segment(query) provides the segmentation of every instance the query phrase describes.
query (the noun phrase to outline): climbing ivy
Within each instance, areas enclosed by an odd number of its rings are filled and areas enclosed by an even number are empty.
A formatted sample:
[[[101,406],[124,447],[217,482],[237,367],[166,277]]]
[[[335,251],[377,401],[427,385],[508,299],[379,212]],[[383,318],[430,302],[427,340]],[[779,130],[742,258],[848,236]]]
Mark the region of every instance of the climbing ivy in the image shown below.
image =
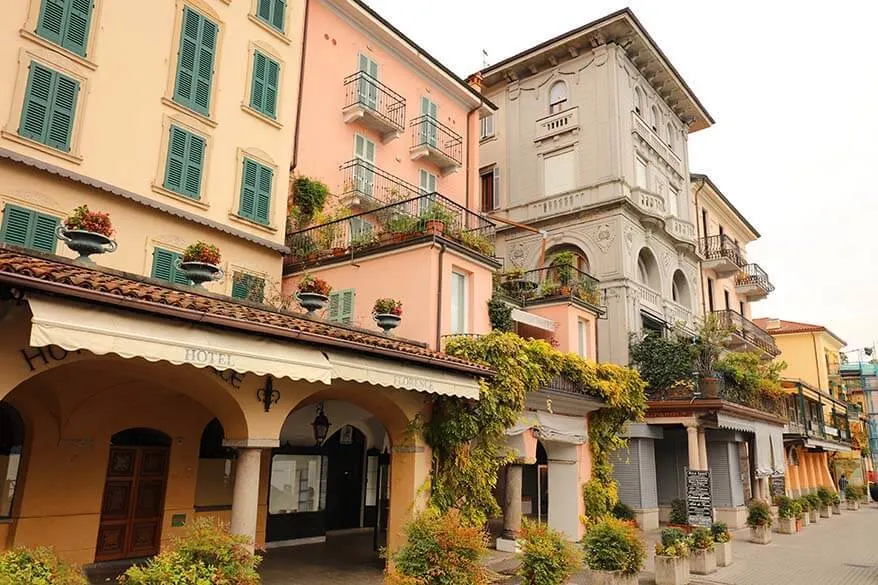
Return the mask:
[[[446,350],[449,354],[489,366],[496,372],[492,378],[482,382],[480,400],[475,403],[452,397],[434,397],[432,418],[423,428],[425,439],[433,450],[434,464],[431,502],[442,510],[457,508],[471,523],[480,524],[500,513],[493,494],[499,470],[514,459],[505,446],[505,430],[516,423],[524,410],[527,392],[537,391],[559,374],[581,387],[587,394],[606,403],[606,407],[591,414],[589,421],[589,435],[593,463],[592,486],[610,494],[604,516],[617,500],[609,454],[626,443],[620,434],[628,421],[642,418],[645,408],[644,384],[636,371],[612,364],[596,364],[573,354],[562,353],[545,341],[522,338],[514,333],[495,331],[479,338],[461,337],[449,340]],[[589,515],[597,513],[587,507]]]

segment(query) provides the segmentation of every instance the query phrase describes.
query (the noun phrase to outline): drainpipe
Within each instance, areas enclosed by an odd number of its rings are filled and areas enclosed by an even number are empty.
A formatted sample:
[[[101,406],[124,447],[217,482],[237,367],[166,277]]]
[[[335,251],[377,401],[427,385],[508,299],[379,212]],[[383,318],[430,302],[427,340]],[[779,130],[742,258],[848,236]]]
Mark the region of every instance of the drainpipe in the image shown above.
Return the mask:
[[[438,268],[437,309],[436,319],[437,319],[436,337],[435,341],[436,351],[440,351],[441,337],[441,327],[443,312],[442,310],[443,306],[442,300],[444,276],[444,256],[446,251],[446,247],[445,243],[440,243],[440,247]]]
[[[696,226],[697,241],[696,246],[700,246],[700,241],[702,237],[706,238],[707,234],[701,234],[701,223],[699,219],[698,195],[705,185],[705,179],[701,178],[699,187],[694,194],[694,201],[696,208],[696,217],[694,219]],[[699,259],[698,261],[699,269],[700,288],[702,293],[702,302],[703,314],[707,314],[708,307],[705,292],[705,286],[703,268],[703,262],[699,253],[698,255]]]
[[[819,358],[817,348],[816,335],[813,331],[811,335],[814,349],[815,365],[817,377],[817,384],[818,388],[822,390],[820,387],[819,364]],[[829,390],[827,387],[826,391],[829,392]]]
[[[305,5],[303,29],[303,44],[300,62],[300,74],[297,101],[295,127],[292,158],[290,168],[291,172],[295,171],[297,166],[300,126],[305,68],[305,60],[307,49],[309,8],[312,0],[305,0]]]

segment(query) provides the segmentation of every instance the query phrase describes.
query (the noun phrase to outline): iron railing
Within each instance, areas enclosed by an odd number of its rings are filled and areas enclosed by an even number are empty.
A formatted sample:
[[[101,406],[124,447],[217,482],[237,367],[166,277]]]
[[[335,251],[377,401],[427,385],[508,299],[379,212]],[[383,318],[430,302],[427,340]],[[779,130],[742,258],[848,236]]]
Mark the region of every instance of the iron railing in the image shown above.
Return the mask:
[[[391,204],[403,200],[414,198],[421,194],[418,188],[400,178],[390,174],[362,159],[353,159],[340,166],[343,176],[343,182],[342,197],[355,195],[367,200],[375,206]]]
[[[541,390],[561,393],[576,396],[586,396],[601,400],[600,397],[593,395],[586,391],[584,385],[573,381],[562,374],[555,376],[546,384],[541,387]]]
[[[739,246],[727,234],[702,237],[699,242],[700,251],[703,257],[707,260],[726,258],[739,267],[743,267],[746,263]]]
[[[345,108],[359,104],[369,109],[375,114],[400,131],[404,130],[406,101],[404,97],[395,92],[364,71],[359,71],[346,77],[344,81],[345,93]]]
[[[678,383],[674,388],[654,390],[648,390],[648,398],[653,401],[682,400],[692,402],[696,400],[721,400],[749,407],[775,416],[782,419],[788,419],[787,407],[783,397],[775,398],[761,394],[753,395],[735,385],[727,383],[725,379],[721,376],[717,378],[709,385],[704,379],[700,379],[696,382],[694,378]]]
[[[578,299],[596,307],[601,305],[601,295],[598,279],[572,266],[564,265],[555,265],[526,271],[518,270],[510,270],[501,274],[499,285],[506,295],[523,304],[549,299]]]
[[[285,264],[295,271],[327,258],[338,256],[356,257],[373,253],[377,249],[428,236],[442,236],[489,257],[494,257],[495,224],[482,216],[437,193],[431,193],[418,196],[315,226],[293,232],[287,235],[286,244],[292,251],[285,259]]]
[[[428,146],[440,152],[460,166],[462,159],[462,137],[458,134],[429,115],[423,115],[411,120],[412,134],[412,147]]]
[[[774,290],[774,286],[769,280],[767,273],[757,264],[752,263],[744,265],[736,277],[736,285],[756,285],[768,294]]]
[[[727,310],[713,311],[723,326],[732,330],[733,334],[737,335],[747,342],[758,347],[773,357],[779,355],[780,351],[777,347],[772,336],[744,317],[739,313],[729,309]]]

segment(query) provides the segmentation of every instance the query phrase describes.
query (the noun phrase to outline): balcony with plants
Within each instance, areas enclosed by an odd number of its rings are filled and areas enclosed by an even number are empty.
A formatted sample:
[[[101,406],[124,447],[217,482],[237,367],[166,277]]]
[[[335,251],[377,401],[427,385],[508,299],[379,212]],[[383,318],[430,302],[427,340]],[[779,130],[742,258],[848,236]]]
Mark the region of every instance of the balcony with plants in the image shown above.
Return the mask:
[[[733,350],[755,351],[762,354],[764,358],[774,358],[780,354],[780,350],[777,346],[773,337],[754,323],[735,311],[728,309],[713,312],[730,332],[726,345]]]
[[[381,134],[384,143],[399,137],[404,130],[406,102],[405,98],[382,83],[365,71],[359,71],[347,77],[344,81],[345,100],[342,112],[345,124],[358,123]]]
[[[516,268],[503,271],[499,275],[499,288],[503,296],[524,307],[561,301],[570,301],[586,305],[589,309],[601,311],[601,294],[598,280],[590,275],[570,265],[556,263],[548,267],[527,270]]]
[[[764,299],[774,290],[774,285],[771,283],[767,274],[758,264],[750,263],[742,267],[735,277],[736,293],[745,297],[747,301],[752,302]]]
[[[788,419],[785,434],[804,440],[809,439],[834,443],[849,446],[852,441],[851,424],[849,414],[851,405],[799,380],[783,380],[782,385],[787,394],[785,400]]]
[[[714,270],[718,277],[723,278],[737,274],[746,264],[743,254],[738,244],[726,234],[702,237],[699,242],[699,250],[703,258],[703,267]]]
[[[341,165],[340,170],[342,174],[342,191],[339,195],[339,202],[341,206],[352,209],[369,210],[386,205],[417,197],[422,193],[418,187],[399,178],[360,158],[356,158]]]
[[[410,158],[414,160],[425,159],[440,168],[442,175],[447,175],[460,169],[462,165],[463,141],[462,137],[453,130],[429,115],[423,115],[411,120],[411,127],[412,143],[410,149]]]

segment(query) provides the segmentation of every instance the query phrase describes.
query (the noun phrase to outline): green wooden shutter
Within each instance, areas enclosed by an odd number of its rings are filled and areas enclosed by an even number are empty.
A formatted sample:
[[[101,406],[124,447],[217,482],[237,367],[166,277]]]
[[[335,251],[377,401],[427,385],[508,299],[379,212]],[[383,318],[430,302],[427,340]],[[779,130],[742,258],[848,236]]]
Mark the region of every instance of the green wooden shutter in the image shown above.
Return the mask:
[[[279,74],[279,64],[263,54],[257,51],[254,55],[253,73],[251,87],[251,96],[250,107],[272,118],[276,118]]]
[[[236,272],[234,276],[231,297],[261,303],[264,299],[265,279],[250,274]]]
[[[162,280],[176,284],[187,285],[192,283],[188,280],[182,272],[178,270],[176,265],[178,260],[181,259],[181,254],[156,247],[153,253],[152,277],[157,279]]]
[[[251,219],[255,219],[255,214],[257,191],[257,185],[260,165],[249,159],[244,159],[243,166],[240,204],[239,209],[239,215]]]
[[[257,11],[257,15],[262,19],[270,22],[271,19],[272,5],[273,0],[259,0]]]
[[[65,17],[68,11],[68,0],[43,0],[37,26],[36,33],[40,36],[58,45],[62,45],[63,36],[65,25]]]
[[[185,167],[187,140],[187,133],[175,126],[171,126],[168,147],[168,154],[166,164],[166,169],[164,187],[178,193],[182,191],[183,179],[183,175]]]
[[[0,235],[3,242],[15,245],[26,246],[27,244],[33,212],[13,205],[7,204],[4,208],[2,229],[0,229]]]
[[[347,289],[342,291],[341,292],[339,317],[339,321],[345,324],[350,324],[353,319],[354,299],[355,289]]]
[[[56,230],[60,222],[59,218],[9,204],[8,204],[4,208],[3,223],[0,229],[0,240],[7,243],[52,253],[55,252],[57,243]]]
[[[31,240],[29,246],[35,249],[47,252],[54,253],[56,249],[57,239],[56,230],[60,223],[59,218],[38,213],[34,213],[34,222]]]
[[[193,134],[189,134],[188,139],[188,143],[186,172],[184,184],[184,194],[196,199],[200,198],[200,184],[203,170],[204,154],[206,144],[204,139]]]
[[[260,165],[256,196],[254,219],[262,223],[269,224],[269,217],[271,197],[271,191],[273,174],[273,170],[267,167]]]
[[[284,32],[286,0],[259,0],[257,8],[257,16],[264,21],[280,32]]]
[[[48,127],[46,144],[64,151],[69,151],[76,103],[79,86],[78,82],[60,74],[56,74],[56,86]]]
[[[186,131],[176,126],[171,126],[170,130],[164,187],[170,190],[194,199],[200,199],[200,183],[203,171],[204,154],[206,143],[203,138]]]
[[[49,69],[35,62],[31,62],[19,129],[20,135],[40,142],[63,151],[69,151],[76,104],[79,87],[79,82]]]
[[[341,292],[339,291],[332,291],[329,295],[329,302],[327,312],[328,310],[327,318],[332,321],[339,321]]]
[[[272,118],[276,118],[277,114],[278,84],[279,82],[279,73],[280,65],[275,61],[271,59],[267,59],[267,79],[266,83],[263,113]]]
[[[92,6],[92,0],[43,0],[36,30],[38,35],[81,56],[85,56],[90,25]]]
[[[203,115],[209,115],[210,99],[213,67],[218,29],[216,24],[186,6],[184,10],[174,96],[174,100]]]

